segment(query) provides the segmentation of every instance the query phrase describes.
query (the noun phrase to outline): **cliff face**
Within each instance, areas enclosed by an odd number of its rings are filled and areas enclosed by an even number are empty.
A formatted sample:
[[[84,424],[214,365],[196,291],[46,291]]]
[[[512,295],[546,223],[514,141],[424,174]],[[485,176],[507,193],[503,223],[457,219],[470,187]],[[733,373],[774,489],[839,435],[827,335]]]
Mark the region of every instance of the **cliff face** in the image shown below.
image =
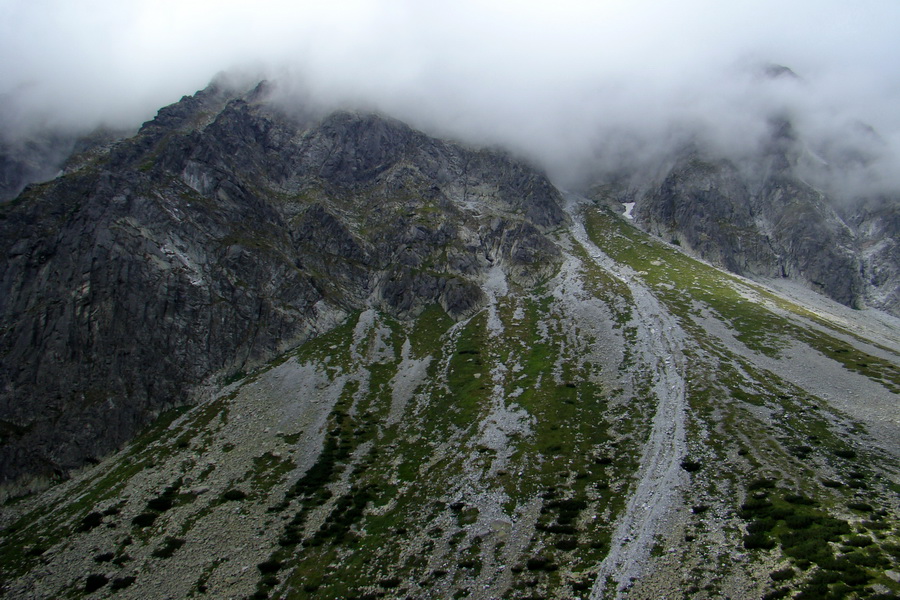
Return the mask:
[[[434,303],[456,318],[473,313],[485,300],[478,284],[489,267],[499,264],[514,281],[527,286],[553,273],[560,253],[543,233],[566,222],[557,192],[542,175],[508,157],[435,140],[394,121],[371,115],[338,113],[321,120],[301,119],[267,102],[264,86],[240,96],[214,86],[164,109],[134,137],[79,159],[66,176],[28,188],[0,211],[0,373],[1,473],[4,484],[57,475],[117,448],[162,409],[188,401],[209,377],[242,371],[330,327],[350,311],[373,305],[398,316],[414,314]]]
[[[768,144],[757,154],[738,164],[695,147],[685,151],[657,181],[643,181],[643,192],[635,199],[634,217],[638,226],[707,260],[742,275],[793,279],[843,304],[856,308],[870,306],[897,314],[900,292],[897,280],[896,240],[899,233],[896,220],[897,198],[848,197],[823,191],[806,182],[802,166],[805,150],[787,122],[774,123]]]
[[[862,263],[856,234],[829,204],[824,195],[802,182],[783,174],[769,177],[759,183],[749,180],[729,161],[707,161],[694,157],[675,166],[658,187],[649,192],[638,201],[634,211],[635,219],[640,226],[664,239],[673,241],[703,258],[739,274],[791,278],[848,306],[859,307],[864,303],[867,282],[863,280]]]

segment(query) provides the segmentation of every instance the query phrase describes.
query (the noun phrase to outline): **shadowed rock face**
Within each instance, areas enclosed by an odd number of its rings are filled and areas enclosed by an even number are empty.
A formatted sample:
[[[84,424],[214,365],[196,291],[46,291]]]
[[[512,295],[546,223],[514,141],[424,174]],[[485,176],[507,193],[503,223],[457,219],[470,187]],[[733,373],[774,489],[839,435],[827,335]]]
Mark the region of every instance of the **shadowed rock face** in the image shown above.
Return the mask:
[[[854,309],[869,305],[897,315],[900,298],[896,241],[900,228],[896,218],[897,198],[841,198],[824,193],[805,182],[798,169],[804,150],[786,121],[773,122],[770,142],[758,155],[739,165],[711,156],[696,148],[684,153],[657,183],[643,183],[647,191],[636,199],[634,217],[639,226],[701,257],[741,275],[791,278]]]
[[[543,175],[502,154],[468,149],[428,137],[395,121],[371,115],[338,113],[316,122],[291,116],[266,101],[263,85],[240,97],[214,86],[164,109],[135,136],[79,163],[67,176],[27,188],[18,198],[0,208],[0,305],[0,475],[7,486],[26,477],[57,475],[118,447],[162,409],[189,401],[207,378],[252,366],[326,329],[350,312],[373,304],[401,317],[438,303],[455,318],[470,314],[484,303],[479,283],[489,268],[499,263],[514,284],[529,286],[555,271],[560,251],[543,234],[567,221],[557,192]]]
[[[738,274],[793,278],[847,306],[862,306],[865,287],[854,233],[820,193],[802,182],[782,175],[769,178],[755,187],[728,161],[709,162],[693,158],[676,166],[657,187],[644,196],[635,208],[635,220],[644,228]]]

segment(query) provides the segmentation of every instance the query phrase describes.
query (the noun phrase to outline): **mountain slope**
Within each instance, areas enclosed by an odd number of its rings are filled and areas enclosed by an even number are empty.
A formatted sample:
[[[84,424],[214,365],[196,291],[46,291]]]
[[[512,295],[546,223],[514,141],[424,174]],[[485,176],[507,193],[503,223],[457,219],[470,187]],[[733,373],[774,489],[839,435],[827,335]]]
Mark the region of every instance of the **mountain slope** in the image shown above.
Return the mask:
[[[7,593],[23,598],[89,594],[93,597],[282,597],[297,598],[512,597],[654,598],[683,589],[697,597],[783,597],[783,587],[809,598],[866,589],[895,594],[900,588],[886,573],[898,550],[896,398],[900,385],[897,330],[879,329],[889,340],[870,341],[847,325],[675,252],[610,215],[570,199],[575,226],[553,234],[563,259],[558,274],[536,289],[513,285],[500,267],[492,267],[480,284],[486,306],[457,322],[434,304],[416,317],[398,319],[373,308],[353,313],[344,323],[210,395],[210,401],[171,414],[119,453],[36,498],[6,510],[20,516],[8,529],[3,550]],[[827,383],[837,376],[857,395],[851,398]]]
[[[351,311],[373,304],[397,315],[415,314],[435,302],[455,318],[469,314],[485,302],[477,283],[492,264],[501,265],[516,282],[531,282],[545,277],[559,260],[559,251],[541,233],[565,222],[556,191],[539,173],[497,153],[470,150],[427,137],[395,121],[375,116],[338,113],[320,121],[306,121],[265,102],[263,85],[241,97],[216,85],[165,109],[139,132],[63,177],[27,189],[18,199],[0,207],[0,252],[7,257],[0,269],[0,421],[3,425],[0,472],[4,486],[14,490],[36,476],[37,483],[113,451],[162,410],[188,402],[210,377],[243,371],[331,327]]]
[[[772,117],[767,135],[755,151],[736,157],[695,140],[665,159],[659,173],[620,173],[616,179],[629,182],[624,186],[600,181],[591,195],[606,202],[634,202],[633,217],[640,228],[737,274],[766,278],[788,278],[850,307],[872,306],[899,316],[900,290],[895,240],[900,236],[896,214],[900,200],[895,192],[874,191],[872,182],[848,183],[866,176],[865,167],[874,159],[848,149],[854,140],[837,139],[833,148],[823,148],[821,152],[832,160],[826,161],[810,149],[810,142],[802,138],[788,119]]]
[[[134,137],[87,157],[62,178],[31,188],[0,212],[6,262],[0,275],[4,489],[13,496],[0,511],[0,590],[14,598],[463,598],[746,598],[896,597],[900,589],[893,566],[900,557],[900,322],[872,309],[851,310],[788,285],[778,291],[727,273],[637,229],[609,210],[575,194],[560,194],[541,174],[507,156],[436,140],[384,117],[341,112],[319,118],[272,103],[265,85],[241,94],[214,86],[163,110]],[[726,168],[686,164],[715,180],[717,208],[742,192]],[[39,493],[20,494],[54,472],[71,475]],[[891,211],[874,202],[860,220],[884,219]]]

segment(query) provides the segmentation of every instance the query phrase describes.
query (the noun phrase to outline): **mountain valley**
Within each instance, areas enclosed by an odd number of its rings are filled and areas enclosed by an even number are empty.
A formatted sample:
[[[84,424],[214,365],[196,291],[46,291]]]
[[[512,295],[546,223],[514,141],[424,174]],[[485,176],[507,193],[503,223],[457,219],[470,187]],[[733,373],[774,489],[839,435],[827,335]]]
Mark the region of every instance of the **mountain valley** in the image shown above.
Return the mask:
[[[0,208],[0,243],[7,258],[0,274],[0,471],[3,494],[0,575],[3,596],[14,598],[895,598],[900,592],[900,338],[894,199],[872,198],[853,215],[839,215],[814,186],[798,183],[790,164],[753,194],[734,165],[693,155],[639,194],[605,181],[580,192],[559,190],[544,174],[507,153],[436,139],[387,117],[351,111],[314,115],[272,101],[268,83],[240,92],[214,85],[163,109],[134,136],[98,145],[72,160],[62,176],[31,186]],[[622,201],[636,201],[633,221],[623,215]]]

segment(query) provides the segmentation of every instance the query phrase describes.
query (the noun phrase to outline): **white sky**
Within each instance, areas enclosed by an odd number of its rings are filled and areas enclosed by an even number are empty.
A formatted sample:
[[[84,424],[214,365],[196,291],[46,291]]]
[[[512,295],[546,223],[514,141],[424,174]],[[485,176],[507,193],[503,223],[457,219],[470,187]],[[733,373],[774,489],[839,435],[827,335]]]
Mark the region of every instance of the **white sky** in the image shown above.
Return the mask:
[[[793,115],[812,137],[857,118],[872,125],[896,148],[900,143],[900,0],[800,0],[678,1],[624,0],[529,2],[506,0],[361,0],[324,2],[272,0],[0,0],[0,93],[14,99],[22,118],[81,125],[103,122],[135,124],[152,117],[160,107],[205,86],[216,72],[237,67],[289,73],[316,99],[380,109],[426,129],[484,143],[507,144],[538,160],[563,179],[591,154],[608,156],[603,144],[647,148],[670,137],[680,128],[703,127],[729,145],[751,144],[764,117],[777,109]],[[760,82],[751,76],[752,66],[769,61],[791,67],[804,82]]]

